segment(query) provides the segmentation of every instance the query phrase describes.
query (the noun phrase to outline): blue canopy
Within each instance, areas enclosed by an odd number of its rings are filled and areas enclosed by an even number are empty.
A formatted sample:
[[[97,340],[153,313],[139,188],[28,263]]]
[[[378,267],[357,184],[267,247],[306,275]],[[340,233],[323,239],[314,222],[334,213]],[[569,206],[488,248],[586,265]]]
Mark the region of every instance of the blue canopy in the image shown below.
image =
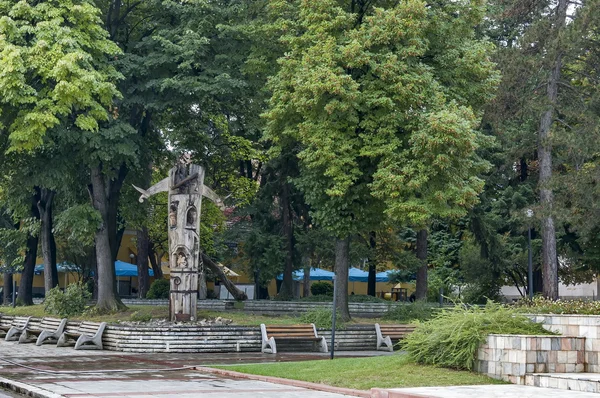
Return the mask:
[[[376,281],[379,282],[389,282],[390,278],[390,274],[397,272],[397,270],[385,270],[387,271],[380,272],[376,274]]]
[[[80,268],[76,265],[71,263],[66,262],[62,262],[62,263],[57,264],[57,268],[58,272],[62,273],[69,272],[79,272]],[[44,264],[39,264],[35,266],[34,270],[34,274],[39,275],[44,272]]]
[[[351,267],[349,270],[349,281],[352,282],[368,282],[368,277],[369,273],[368,272],[355,267]]]
[[[333,281],[334,272],[324,270],[319,268],[311,268],[310,273],[310,280],[320,280]],[[304,270],[298,270],[293,273],[293,280],[299,281],[303,280],[304,276]],[[283,280],[283,274],[277,275],[277,280]]]
[[[128,263],[118,260],[115,263],[115,269],[117,277],[125,276],[126,278],[127,276],[134,277],[132,276],[138,277],[138,272],[137,265]],[[154,276],[153,270],[149,267],[149,275]]]
[[[115,263],[115,271],[117,277],[138,276],[137,265],[128,263],[118,260]],[[58,272],[75,272],[79,271],[79,267],[73,264],[64,262],[57,265]],[[44,264],[40,264],[35,267],[35,274],[40,274],[44,272]],[[153,270],[150,267],[149,272],[149,276],[154,276]]]

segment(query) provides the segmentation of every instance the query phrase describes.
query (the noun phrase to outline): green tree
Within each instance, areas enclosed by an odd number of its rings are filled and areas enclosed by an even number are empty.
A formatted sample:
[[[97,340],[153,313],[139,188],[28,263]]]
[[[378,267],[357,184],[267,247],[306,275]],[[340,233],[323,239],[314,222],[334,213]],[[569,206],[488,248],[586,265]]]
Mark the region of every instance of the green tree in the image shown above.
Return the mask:
[[[273,92],[267,117],[266,138],[272,140],[277,150],[285,136],[299,141],[301,173],[295,182],[304,193],[315,221],[336,236],[336,269],[340,309],[344,318],[349,318],[347,307],[347,283],[349,236],[382,219],[381,214],[424,227],[433,215],[453,217],[463,215],[466,209],[476,203],[483,182],[475,176],[487,166],[475,153],[483,138],[474,129],[478,119],[473,109],[490,97],[498,76],[488,58],[489,45],[475,37],[472,27],[481,21],[484,9],[482,4],[449,3],[430,5],[417,1],[394,3],[383,1],[297,1],[291,18],[275,21],[286,26],[286,33],[280,39],[287,47],[286,55],[279,60],[281,70],[269,83]],[[273,7],[289,8],[289,4],[275,1]]]

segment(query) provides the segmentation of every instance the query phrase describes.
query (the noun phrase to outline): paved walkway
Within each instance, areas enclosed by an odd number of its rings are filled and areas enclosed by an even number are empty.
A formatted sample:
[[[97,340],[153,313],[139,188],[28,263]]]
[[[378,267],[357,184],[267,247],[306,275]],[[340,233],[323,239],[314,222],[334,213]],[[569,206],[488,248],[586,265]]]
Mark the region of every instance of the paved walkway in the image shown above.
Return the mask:
[[[258,396],[268,398],[343,398],[348,392],[340,390],[317,391],[302,383],[279,383],[267,382],[264,378],[253,380],[235,376],[195,370],[190,368],[221,364],[280,362],[329,358],[327,354],[315,353],[280,353],[276,355],[257,353],[229,353],[225,354],[205,353],[184,354],[168,353],[137,354],[107,351],[77,351],[68,347],[58,348],[52,345],[37,347],[32,344],[19,344],[0,340],[0,385],[20,383],[32,396],[57,398],[108,397],[112,398],[125,397],[137,398],[150,396],[156,398],[176,397],[181,398],[195,397],[201,394],[210,397]],[[543,388],[507,385],[412,388],[391,389],[355,392],[364,397],[413,398],[598,398],[597,394]],[[338,352],[335,356],[390,355],[381,351],[377,352]],[[0,398],[11,397],[11,393],[0,390]]]
[[[553,389],[513,385],[484,385],[481,386],[432,387],[410,388],[395,389],[385,390],[389,393],[388,398],[495,398],[598,398],[599,394],[582,392]]]
[[[0,340],[0,385],[10,382],[30,387],[38,397],[68,398],[91,397],[142,397],[149,396],[157,398],[177,397],[184,398],[202,395],[221,397],[258,396],[268,398],[343,398],[345,394],[321,391],[295,386],[217,375],[190,369],[206,365],[310,360],[327,358],[323,353],[284,353],[275,355],[258,353],[197,353],[193,354],[165,353],[144,354],[101,351],[75,350],[69,347],[58,348],[52,345],[36,346],[32,344],[20,344]],[[356,353],[338,353],[337,356],[357,356]],[[359,354],[377,355],[376,351]]]

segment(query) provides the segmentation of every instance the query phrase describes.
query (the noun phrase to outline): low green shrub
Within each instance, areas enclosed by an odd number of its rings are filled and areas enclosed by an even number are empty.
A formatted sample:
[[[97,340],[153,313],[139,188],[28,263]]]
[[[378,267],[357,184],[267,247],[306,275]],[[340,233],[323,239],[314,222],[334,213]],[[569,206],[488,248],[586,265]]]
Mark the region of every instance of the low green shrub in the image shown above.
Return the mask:
[[[146,299],[165,299],[169,298],[170,288],[170,284],[168,280],[164,279],[158,279],[153,282],[148,291],[146,295]]]
[[[308,311],[300,316],[300,322],[305,323],[313,323],[317,328],[332,329],[332,310],[327,308],[318,308]],[[341,329],[345,326],[340,317],[339,312],[336,312],[336,330]]]
[[[153,316],[149,313],[145,311],[136,311],[131,314],[130,319],[131,321],[138,322],[147,322],[151,320]]]
[[[485,341],[488,334],[506,334],[547,335],[552,333],[544,329],[542,325],[534,322],[514,310],[489,301],[485,307],[475,307],[467,308],[460,304],[450,309],[445,309],[439,312],[434,318],[418,325],[414,332],[408,335],[402,343],[402,347],[407,350],[411,358],[419,363],[469,370],[473,369],[478,348]]]
[[[348,302],[362,303],[366,303],[370,302],[377,303],[389,303],[389,301],[379,298],[367,295],[348,295]],[[332,302],[333,294],[329,295],[319,294],[321,295],[313,295],[306,297],[302,297],[299,301],[318,302]]]
[[[547,299],[541,296],[535,296],[533,300],[525,299],[521,300],[514,304],[514,306],[519,312],[526,313],[562,314],[598,315],[600,314],[600,301],[568,300],[553,300]]]
[[[402,303],[392,308],[384,315],[384,319],[396,321],[402,323],[410,323],[416,321],[426,321],[432,318],[433,316],[440,309],[435,304],[426,302],[425,300],[418,300],[412,303]]]
[[[49,291],[46,295],[44,302],[44,309],[46,313],[63,317],[67,317],[82,314],[86,307],[87,303],[91,296],[86,286],[80,282],[79,282],[68,285],[64,292],[57,286]]]
[[[360,303],[389,303],[389,301],[376,297],[368,295],[350,295],[348,296],[349,302]]]
[[[312,295],[316,296],[320,295],[333,296],[333,293],[334,289],[333,284],[332,284],[328,282],[316,282],[311,285],[310,290]]]

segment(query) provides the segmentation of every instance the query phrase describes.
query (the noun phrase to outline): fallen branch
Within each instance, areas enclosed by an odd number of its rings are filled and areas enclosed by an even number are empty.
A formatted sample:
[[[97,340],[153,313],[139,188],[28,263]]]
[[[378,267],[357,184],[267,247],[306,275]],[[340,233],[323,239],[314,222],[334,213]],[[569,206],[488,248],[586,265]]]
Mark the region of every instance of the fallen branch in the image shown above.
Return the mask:
[[[237,288],[233,282],[229,280],[229,279],[223,270],[211,259],[206,255],[202,252],[202,260],[205,266],[207,266],[223,283],[227,289],[233,296],[237,301],[243,301],[248,299],[246,293]]]

